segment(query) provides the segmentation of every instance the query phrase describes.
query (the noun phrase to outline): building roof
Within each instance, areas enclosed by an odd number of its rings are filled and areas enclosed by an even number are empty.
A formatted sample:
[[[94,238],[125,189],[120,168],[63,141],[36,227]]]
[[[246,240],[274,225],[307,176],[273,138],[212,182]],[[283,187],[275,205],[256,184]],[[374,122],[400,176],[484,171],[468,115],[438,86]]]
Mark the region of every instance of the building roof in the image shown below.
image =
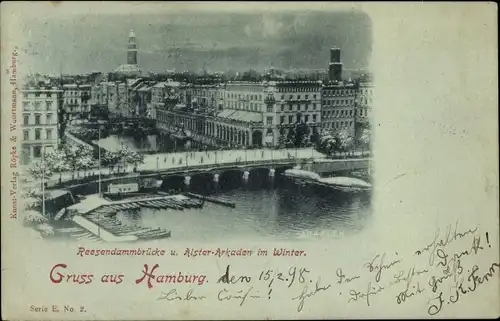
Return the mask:
[[[247,111],[230,109],[227,109],[217,114],[217,117],[225,118],[242,121],[247,122],[262,122],[263,118],[262,113],[251,112]]]
[[[173,81],[170,81],[166,82],[160,82],[154,85],[153,87],[156,88],[175,87],[179,87],[180,86],[180,82]]]
[[[136,78],[134,79],[127,79],[127,85],[129,86],[133,86],[142,80],[141,78]]]
[[[141,91],[142,92],[151,90],[151,87],[146,84],[141,84],[141,85],[137,90],[137,91]]]
[[[128,74],[132,75],[139,74],[141,73],[140,67],[139,69],[138,65],[132,64],[126,64],[119,66],[115,71],[115,72],[123,74]]]

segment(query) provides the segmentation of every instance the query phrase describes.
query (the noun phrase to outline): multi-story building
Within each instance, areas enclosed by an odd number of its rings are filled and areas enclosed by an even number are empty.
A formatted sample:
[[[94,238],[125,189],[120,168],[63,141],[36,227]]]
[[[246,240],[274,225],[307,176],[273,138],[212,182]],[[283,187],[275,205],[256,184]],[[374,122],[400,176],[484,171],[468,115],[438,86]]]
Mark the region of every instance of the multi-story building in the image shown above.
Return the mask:
[[[215,111],[206,118],[206,125],[202,134],[215,142],[215,144],[248,146],[253,145],[262,145],[263,117],[265,93],[266,84],[258,82],[228,82],[223,90],[219,85],[218,90],[212,91],[210,99],[216,104],[219,100],[218,106]]]
[[[275,102],[274,106],[270,105],[266,105],[265,124],[268,128],[266,130],[266,141],[272,142],[271,145],[276,146],[280,136],[286,135],[299,124],[306,124],[309,131],[307,137],[309,140],[311,135],[317,133],[321,124],[321,95],[322,81],[286,81],[277,83],[271,82],[267,92],[274,94],[272,98]],[[270,136],[272,135],[272,141]]]
[[[118,88],[118,84],[115,82],[107,82],[105,86],[108,88],[106,90],[107,94],[107,101],[108,111],[110,115],[117,115],[117,109],[119,105]]]
[[[58,112],[60,99],[63,91],[56,88],[30,87],[22,90],[22,112],[23,116],[22,131],[22,151],[21,162],[28,165],[31,161],[40,159],[43,151],[48,152],[58,148]]]
[[[91,88],[91,84],[63,84],[63,107],[67,115],[67,117],[70,122],[77,119],[87,118],[90,112]]]
[[[363,82],[359,84],[356,97],[355,117],[356,127],[356,134],[358,135],[361,130],[368,127],[370,122],[372,105],[373,99],[373,88],[371,82]]]
[[[193,84],[186,88],[187,105],[194,109],[202,111],[221,111],[223,107],[224,101],[224,85],[220,84],[206,84],[208,85]]]
[[[321,83],[314,81],[266,82],[233,82],[226,85],[224,97],[223,111],[218,113],[215,117],[207,119],[207,128],[205,134],[211,136],[224,143],[241,145],[276,146],[280,145],[280,136],[286,136],[300,124],[306,124],[309,131],[308,138],[317,131],[321,120]]]
[[[134,101],[135,103],[135,114],[139,117],[148,117],[148,108],[150,109],[152,98],[152,86],[148,83],[141,83],[136,89],[136,97]]]
[[[166,82],[160,82],[156,84],[151,87],[151,107],[148,113],[152,119],[160,120],[157,116],[158,111],[172,110],[180,101],[180,97],[179,90],[181,83],[170,80]]]
[[[350,136],[354,136],[355,132],[355,116],[356,96],[357,90],[354,83],[332,82],[324,86],[322,90],[322,108],[321,127],[334,133],[338,133],[343,132]]]

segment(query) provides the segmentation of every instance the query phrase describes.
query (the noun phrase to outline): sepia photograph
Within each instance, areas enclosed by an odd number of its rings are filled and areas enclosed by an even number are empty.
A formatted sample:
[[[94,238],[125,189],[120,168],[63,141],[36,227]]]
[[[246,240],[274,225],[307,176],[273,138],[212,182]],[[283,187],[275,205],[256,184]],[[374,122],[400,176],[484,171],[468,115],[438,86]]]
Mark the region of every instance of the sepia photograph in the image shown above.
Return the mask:
[[[25,225],[38,231],[46,238],[62,240],[69,238],[93,242],[129,242],[156,239],[194,240],[247,238],[284,239],[339,237],[346,233],[358,233],[371,220],[371,116],[373,84],[369,64],[372,45],[371,19],[362,11],[339,11],[334,13],[306,12],[225,14],[200,12],[176,15],[78,15],[72,19],[38,17],[26,23],[26,46],[23,67],[28,73],[23,80],[20,101],[22,117],[21,183],[26,200],[23,212]]]

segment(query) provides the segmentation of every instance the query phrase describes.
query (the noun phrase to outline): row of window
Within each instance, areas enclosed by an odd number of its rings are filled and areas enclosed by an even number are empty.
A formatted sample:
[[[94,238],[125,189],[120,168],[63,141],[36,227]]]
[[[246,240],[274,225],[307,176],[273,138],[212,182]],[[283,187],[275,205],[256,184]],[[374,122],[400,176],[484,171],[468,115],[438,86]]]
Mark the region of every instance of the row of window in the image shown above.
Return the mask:
[[[332,111],[323,111],[322,116],[323,117],[325,118],[330,117],[352,117],[355,115],[355,111],[353,110],[336,110]]]
[[[65,91],[64,94],[64,96],[80,96],[81,94],[81,92],[79,91]]]
[[[70,98],[72,99],[65,99],[64,101],[67,105],[68,103],[71,104],[75,104],[80,102],[80,99],[76,99]]]
[[[307,104],[288,104],[288,111],[301,111],[302,108],[305,111],[309,110],[309,104],[305,103]],[[285,110],[285,104],[281,104],[280,107],[281,111],[284,112]],[[312,110],[316,110],[318,104],[314,103],[312,105]]]
[[[42,146],[33,146],[33,156],[36,158],[40,158],[41,156],[41,154]],[[31,156],[30,148],[28,147],[23,147],[23,153],[29,157],[30,156]],[[51,149],[54,147],[51,145],[46,145],[45,148],[46,151]]]
[[[262,105],[264,104],[254,103],[243,103],[239,102],[229,101],[228,103],[227,101],[226,107],[232,109],[238,109],[252,111],[261,111],[262,109]]]
[[[372,89],[370,89],[362,88],[361,90],[360,88],[360,93],[363,95],[369,95],[371,96],[373,92],[372,93]]]
[[[323,122],[323,128],[341,129],[352,128],[354,124],[354,122],[352,121],[339,121],[335,122]]]
[[[300,95],[295,95],[297,96],[291,95],[289,95],[288,98],[289,100],[293,100],[295,96],[297,100],[300,100],[302,96]],[[312,97],[312,99],[317,99],[317,95],[315,94],[313,94]],[[307,93],[304,98],[306,100],[310,99],[309,98],[309,96]],[[285,100],[285,95],[281,95],[280,99],[283,100]]]
[[[55,98],[57,97],[57,93],[44,93],[46,98]],[[34,92],[34,96],[38,98],[39,98],[43,97],[40,95],[43,93],[39,92]],[[24,92],[23,94],[23,98],[26,99],[28,99],[30,93]]]
[[[65,109],[66,112],[73,112],[71,113],[80,112],[88,112],[90,111],[90,107],[88,106],[66,106]]]
[[[44,103],[43,106],[41,101],[34,101],[36,102],[31,102],[31,103],[34,107],[35,110],[42,110],[42,108],[45,108],[45,110],[51,110],[53,106],[54,106],[53,101],[45,101],[45,105]],[[28,101],[24,101],[23,103],[23,107],[25,110],[29,108],[30,104],[30,102]]]
[[[300,122],[302,119],[301,115],[289,115],[288,118],[284,117],[286,116],[280,116],[280,124],[293,124],[297,122]],[[303,119],[306,123],[310,121],[310,117],[311,115],[307,114],[305,114]],[[317,114],[312,114],[312,118],[312,122],[316,122],[317,120]],[[286,118],[287,120],[288,119],[288,123],[285,122]],[[269,123],[266,125],[270,125],[273,123],[269,124]],[[268,119],[271,118],[273,117],[268,117]]]
[[[373,100],[372,98],[362,97],[360,99],[361,104],[366,105],[370,104],[371,105]]]
[[[354,105],[354,99],[342,99],[340,100],[323,100],[323,105],[336,106],[343,106]]]
[[[338,89],[336,90],[324,90],[323,92],[324,96],[351,96],[355,95],[355,91],[352,89],[338,90]]]
[[[30,123],[30,114],[24,114],[23,117],[23,125],[42,125],[41,119],[41,115],[43,114],[35,114],[35,116],[34,123]],[[51,113],[47,113],[45,119],[45,123],[43,124],[52,124],[53,120],[53,114]]]
[[[227,96],[231,99],[240,99],[253,100],[257,100],[262,101],[262,94],[256,95],[258,94],[252,95],[254,94],[240,94],[242,93],[237,94],[232,92],[229,92]]]
[[[311,87],[284,87],[282,88],[278,88],[278,92],[304,92],[319,91],[319,88]]]
[[[45,135],[44,139],[49,140],[50,140],[54,139],[53,135],[54,131],[53,129],[46,129],[45,131]],[[34,130],[35,136],[34,135],[34,140],[39,140],[43,139],[42,136],[42,129],[41,129],[38,128]],[[31,130],[27,129],[23,130],[23,140],[31,140],[31,136],[30,134]]]

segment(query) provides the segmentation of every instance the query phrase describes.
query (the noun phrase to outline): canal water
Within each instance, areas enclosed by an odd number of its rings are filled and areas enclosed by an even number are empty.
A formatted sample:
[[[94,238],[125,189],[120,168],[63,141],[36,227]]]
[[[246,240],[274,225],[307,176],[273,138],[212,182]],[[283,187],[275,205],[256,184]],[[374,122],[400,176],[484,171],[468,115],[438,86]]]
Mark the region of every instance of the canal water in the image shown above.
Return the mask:
[[[279,174],[274,179],[270,179],[266,171],[253,171],[247,182],[241,178],[241,173],[235,172],[224,174],[218,184],[208,176],[194,177],[189,187],[185,187],[181,177],[175,177],[166,181],[163,188],[168,189],[188,190],[197,193],[219,197],[230,200],[235,203],[235,208],[206,202],[201,209],[186,209],[182,211],[167,209],[153,209],[145,208],[135,211],[121,212],[116,216],[123,224],[150,227],[160,227],[171,231],[174,240],[210,241],[234,239],[264,239],[274,240],[340,238],[347,234],[356,233],[363,229],[371,217],[370,192],[344,192],[331,188],[299,184]]]
[[[126,225],[137,225],[156,228],[160,227],[171,231],[172,239],[182,241],[207,241],[247,239],[284,240],[314,240],[328,238],[340,238],[347,234],[356,233],[362,230],[371,219],[371,192],[344,192],[331,188],[297,183],[282,175],[284,168],[276,169],[276,177],[270,178],[268,169],[252,170],[248,180],[243,179],[241,171],[222,172],[218,182],[214,182],[212,175],[193,175],[189,187],[185,185],[183,175],[165,178],[162,189],[166,191],[188,191],[205,195],[211,195],[230,200],[235,203],[235,208],[226,207],[221,205],[206,202],[202,208],[179,211],[170,209],[157,209],[143,208],[139,210],[119,212],[116,218]],[[149,137],[141,142],[131,138],[112,135],[101,141],[101,145],[113,150],[119,150],[123,144],[134,150],[149,148],[156,148],[156,137]]]

